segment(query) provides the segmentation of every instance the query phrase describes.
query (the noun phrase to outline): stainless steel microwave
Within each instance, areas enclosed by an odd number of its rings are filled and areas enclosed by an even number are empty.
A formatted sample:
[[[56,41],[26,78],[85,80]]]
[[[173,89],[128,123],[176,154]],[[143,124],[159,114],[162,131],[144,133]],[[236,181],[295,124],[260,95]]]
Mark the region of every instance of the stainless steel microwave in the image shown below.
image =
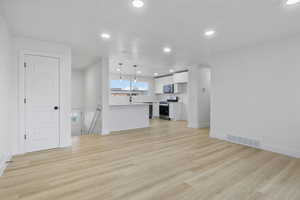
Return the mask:
[[[167,84],[169,85],[164,85],[163,88],[163,93],[166,94],[173,94],[174,92],[174,84]]]

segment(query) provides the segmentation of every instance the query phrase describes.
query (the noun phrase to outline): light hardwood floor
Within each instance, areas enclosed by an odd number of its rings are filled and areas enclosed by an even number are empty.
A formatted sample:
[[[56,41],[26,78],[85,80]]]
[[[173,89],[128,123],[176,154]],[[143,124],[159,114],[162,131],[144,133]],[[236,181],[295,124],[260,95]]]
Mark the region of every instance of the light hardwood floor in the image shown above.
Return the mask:
[[[113,199],[128,200],[142,200],[146,199],[163,200],[300,200],[300,160],[289,157],[209,138],[207,129],[188,129],[185,122],[178,122],[153,120],[151,128],[122,132],[107,136],[83,136],[74,138],[72,148],[43,151],[14,157],[13,161],[0,179],[0,200],[18,199],[31,200],[94,200],[109,200]]]

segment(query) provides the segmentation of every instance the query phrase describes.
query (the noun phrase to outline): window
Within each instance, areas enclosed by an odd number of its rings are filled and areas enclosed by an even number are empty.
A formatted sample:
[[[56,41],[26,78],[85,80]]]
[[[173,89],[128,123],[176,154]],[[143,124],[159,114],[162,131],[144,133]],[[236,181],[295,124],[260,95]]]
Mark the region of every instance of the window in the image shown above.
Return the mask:
[[[122,95],[131,93],[133,95],[147,95],[149,90],[149,83],[147,82],[140,82],[138,81],[136,82],[128,80],[111,80],[110,82],[110,86],[112,94],[115,95]]]
[[[111,90],[118,91],[130,91],[130,81],[128,80],[111,80]]]
[[[148,91],[149,89],[149,84],[146,82],[133,82],[132,85],[132,90],[135,91]]]

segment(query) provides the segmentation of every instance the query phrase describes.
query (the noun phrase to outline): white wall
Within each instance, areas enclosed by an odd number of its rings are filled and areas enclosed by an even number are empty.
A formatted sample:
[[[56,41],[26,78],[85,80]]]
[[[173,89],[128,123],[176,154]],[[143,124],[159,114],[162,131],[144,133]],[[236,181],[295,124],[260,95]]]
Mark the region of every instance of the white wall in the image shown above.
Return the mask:
[[[14,68],[12,66],[12,43],[10,33],[4,20],[0,15],[0,95],[1,93],[0,100],[0,176],[1,176],[5,163],[9,158],[12,152],[12,136],[11,138],[12,133],[16,132],[15,127],[17,126],[16,113],[16,79],[17,75]]]
[[[227,134],[250,138],[260,140],[263,149],[265,149],[290,155],[300,157],[300,94],[299,90],[300,86],[300,37],[281,41],[241,49],[211,58],[212,69],[212,107],[211,136],[223,139],[225,139]]]
[[[72,100],[71,98],[72,104],[72,109],[83,109],[84,107],[84,89],[85,85],[84,72],[80,70],[72,70]]]
[[[211,73],[210,69],[203,66],[194,66],[189,69],[188,93],[188,127],[193,128],[206,128],[210,126],[210,79]]]
[[[73,121],[71,121],[71,128],[72,136],[78,136],[82,134],[84,130],[84,123],[83,121],[84,117],[83,113],[84,109],[84,72],[80,70],[74,69],[72,69],[72,78],[71,76],[72,82],[72,86],[71,84],[72,90],[71,100],[72,106],[72,115],[77,115],[78,119],[79,120]]]
[[[109,102],[110,88],[109,77],[110,63],[109,58],[104,58],[104,56],[101,60],[101,79],[102,77],[101,86],[101,91],[102,95],[101,99],[102,109],[102,121],[101,126],[102,130],[101,131],[102,135],[109,134],[110,132],[110,109]]]
[[[107,134],[110,132],[109,127],[109,96],[110,92],[109,87],[109,59],[102,57],[98,62],[93,64],[83,71],[83,94],[84,98],[83,103],[83,110],[85,114],[84,128],[88,130],[96,109],[99,104],[102,107],[101,118],[95,128],[95,133],[103,134]]]
[[[102,61],[100,60],[96,63],[95,63],[84,70],[83,74],[84,76],[84,84],[83,82],[84,88],[83,90],[84,96],[83,104],[84,102],[84,109],[83,109],[85,113],[84,120],[84,130],[88,130],[92,121],[96,109],[98,105],[102,105],[102,85],[103,87],[102,80]],[[102,130],[101,123],[97,123],[94,133],[102,133]]]
[[[22,79],[24,73],[23,72],[24,68],[22,64],[22,59],[21,52],[28,51],[45,54],[53,56],[61,56],[60,65],[60,129],[60,147],[71,146],[71,125],[70,121],[71,105],[71,49],[67,46],[55,43],[46,42],[25,38],[14,38],[13,42],[14,44],[13,54],[14,58],[14,66],[18,71],[20,80],[18,84],[18,92],[19,96],[18,99],[19,111],[18,115],[20,122],[19,130],[13,133],[13,139],[14,143],[13,148],[13,153],[16,154],[23,153],[24,151],[23,133],[24,129],[24,121],[22,123],[21,112],[24,112],[24,106],[23,99],[24,95],[22,89],[24,86]],[[17,74],[14,75],[17,77]]]
[[[88,111],[95,111],[96,108],[98,104],[102,104],[102,97],[101,92],[102,78],[101,67],[101,63],[99,60],[99,62],[92,65],[87,68],[84,73],[84,100],[85,110]]]

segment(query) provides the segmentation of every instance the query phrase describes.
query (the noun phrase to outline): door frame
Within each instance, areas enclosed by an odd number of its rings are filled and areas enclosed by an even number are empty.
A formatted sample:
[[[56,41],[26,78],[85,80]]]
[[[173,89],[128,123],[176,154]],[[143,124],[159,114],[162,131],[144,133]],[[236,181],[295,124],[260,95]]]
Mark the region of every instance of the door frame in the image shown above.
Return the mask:
[[[25,57],[26,55],[37,56],[54,58],[59,60],[59,74],[58,72],[59,78],[59,127],[59,146],[57,147],[62,147],[66,146],[62,144],[62,134],[61,134],[63,129],[62,125],[61,120],[63,116],[61,111],[62,103],[63,99],[62,98],[63,95],[61,93],[63,89],[62,86],[61,76],[62,72],[62,66],[63,56],[55,54],[51,54],[47,53],[28,50],[21,50],[20,54],[19,55],[19,104],[19,153],[22,154],[27,153],[25,144],[25,140],[24,135],[26,134],[25,125],[25,106],[24,102],[25,94],[25,69],[24,65],[25,61]]]

